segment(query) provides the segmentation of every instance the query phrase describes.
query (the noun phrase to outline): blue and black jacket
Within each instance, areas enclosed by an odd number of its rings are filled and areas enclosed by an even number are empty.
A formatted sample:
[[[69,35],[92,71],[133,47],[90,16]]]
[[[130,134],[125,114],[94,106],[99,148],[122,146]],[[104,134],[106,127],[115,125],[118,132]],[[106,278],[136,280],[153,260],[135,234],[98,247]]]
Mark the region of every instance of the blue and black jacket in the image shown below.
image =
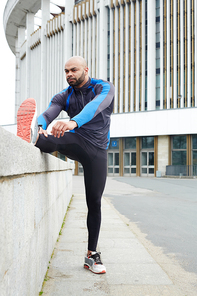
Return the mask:
[[[110,126],[110,117],[113,111],[114,97],[114,87],[112,83],[102,80],[97,79],[89,78],[88,82],[80,88],[75,88],[70,86],[54,96],[51,101],[46,111],[38,117],[38,125],[42,125],[43,129],[47,129],[48,125],[57,117],[62,110],[66,111],[69,116],[71,120],[73,120],[77,123],[78,127],[71,131],[78,134],[90,142],[94,145],[102,149],[107,149],[109,144],[110,134],[109,130]]]

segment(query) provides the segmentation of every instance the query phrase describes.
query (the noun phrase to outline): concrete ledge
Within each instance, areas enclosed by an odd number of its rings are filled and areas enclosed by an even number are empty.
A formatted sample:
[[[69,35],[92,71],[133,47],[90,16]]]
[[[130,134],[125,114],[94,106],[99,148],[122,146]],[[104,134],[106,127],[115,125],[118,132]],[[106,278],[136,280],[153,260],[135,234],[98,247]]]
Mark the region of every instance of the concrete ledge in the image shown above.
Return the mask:
[[[0,129],[0,205],[0,254],[0,291],[1,296],[32,295],[37,295],[41,289],[44,278],[51,255],[60,230],[63,219],[72,195],[72,171],[73,165],[65,162],[53,156],[42,153],[36,148],[1,128]]]
[[[21,174],[55,171],[58,171],[68,169],[73,169],[73,164],[62,161],[49,154],[42,153],[39,149],[17,137],[11,133],[0,127],[0,157],[1,161],[0,172],[0,177],[7,176],[17,176]]]

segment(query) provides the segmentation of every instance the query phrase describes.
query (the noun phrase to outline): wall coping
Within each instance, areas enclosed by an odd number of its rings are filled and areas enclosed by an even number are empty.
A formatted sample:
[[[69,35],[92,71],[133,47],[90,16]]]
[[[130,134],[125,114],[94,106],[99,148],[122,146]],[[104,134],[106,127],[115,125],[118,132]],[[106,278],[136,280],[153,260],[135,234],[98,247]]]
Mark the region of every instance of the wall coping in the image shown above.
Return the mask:
[[[0,177],[13,177],[18,175],[56,171],[71,170],[75,168],[73,163],[66,162],[52,155],[41,152],[38,148],[33,146],[33,145],[28,143],[20,138],[0,127]]]

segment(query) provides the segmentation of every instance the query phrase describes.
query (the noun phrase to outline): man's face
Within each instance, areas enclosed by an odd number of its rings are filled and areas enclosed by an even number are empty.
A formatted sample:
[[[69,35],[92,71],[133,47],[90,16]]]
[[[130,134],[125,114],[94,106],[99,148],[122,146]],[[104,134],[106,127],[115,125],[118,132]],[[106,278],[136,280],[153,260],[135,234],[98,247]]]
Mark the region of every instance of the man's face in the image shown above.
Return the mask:
[[[70,62],[72,63],[66,63],[65,68],[66,79],[68,83],[70,86],[74,86],[78,88],[82,86],[87,82],[87,78],[88,68],[87,69],[82,66],[82,65],[76,63]]]

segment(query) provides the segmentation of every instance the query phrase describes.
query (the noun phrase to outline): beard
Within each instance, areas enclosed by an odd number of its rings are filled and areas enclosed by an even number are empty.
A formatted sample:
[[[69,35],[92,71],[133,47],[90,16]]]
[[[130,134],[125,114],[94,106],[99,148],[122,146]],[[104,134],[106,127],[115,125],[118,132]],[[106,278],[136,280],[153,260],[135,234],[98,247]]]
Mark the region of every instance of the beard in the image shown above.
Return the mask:
[[[85,75],[84,70],[83,72],[79,78],[78,79],[76,78],[70,78],[71,81],[70,82],[68,77],[67,81],[70,86],[77,86],[81,84],[85,79]]]

